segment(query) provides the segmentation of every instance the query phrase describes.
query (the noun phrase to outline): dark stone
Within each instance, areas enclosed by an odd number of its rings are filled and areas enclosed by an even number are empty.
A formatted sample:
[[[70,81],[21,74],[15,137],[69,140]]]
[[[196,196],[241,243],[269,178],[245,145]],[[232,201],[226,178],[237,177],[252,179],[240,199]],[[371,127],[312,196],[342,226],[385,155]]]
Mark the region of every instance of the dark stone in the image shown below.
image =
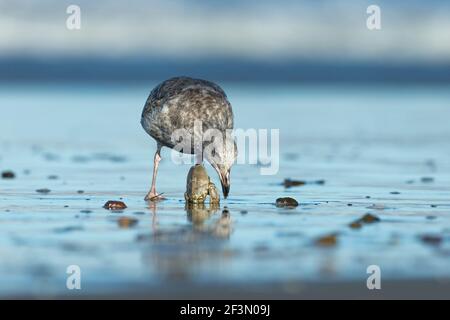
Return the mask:
[[[285,179],[283,183],[284,187],[287,188],[298,186],[301,186],[306,184],[306,182],[305,181],[297,180]]]
[[[120,201],[116,201],[110,200],[105,203],[103,207],[104,208],[108,210],[122,210],[127,208],[126,204],[124,202]]]
[[[360,229],[362,226],[361,222],[357,221],[350,223],[349,226],[350,228],[355,229]]]
[[[428,235],[424,235],[420,236],[421,241],[429,245],[437,246],[441,244],[443,240],[441,236],[437,235],[426,234]]]
[[[367,224],[372,223],[379,222],[380,220],[380,218],[374,215],[370,214],[365,214],[364,216],[359,219],[359,221]]]
[[[15,177],[15,173],[12,171],[3,171],[2,174],[2,178],[5,179],[14,179]]]
[[[294,199],[290,197],[284,197],[276,199],[276,206],[279,207],[293,208],[298,206],[298,202]]]
[[[334,246],[337,244],[337,234],[330,234],[318,238],[315,240],[315,244],[319,246],[325,247],[329,247]]]
[[[47,194],[51,192],[51,190],[47,188],[40,188],[42,189],[37,189],[36,192],[39,193],[43,194]]]

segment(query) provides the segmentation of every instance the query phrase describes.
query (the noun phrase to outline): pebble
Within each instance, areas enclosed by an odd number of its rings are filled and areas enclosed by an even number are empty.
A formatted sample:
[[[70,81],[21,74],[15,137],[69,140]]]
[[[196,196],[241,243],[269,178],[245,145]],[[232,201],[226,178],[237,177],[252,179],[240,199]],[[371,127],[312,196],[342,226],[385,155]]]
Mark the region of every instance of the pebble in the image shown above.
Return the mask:
[[[362,226],[361,222],[357,221],[350,223],[349,226],[350,228],[355,229],[360,229]]]
[[[363,225],[364,224],[369,224],[377,222],[381,221],[380,220],[380,218],[374,215],[370,214],[367,214],[365,215],[353,222],[349,224],[349,227],[353,229],[360,229]]]
[[[298,186],[302,186],[306,184],[314,184],[323,185],[325,184],[325,180],[318,180],[309,182],[302,180],[297,180],[285,179],[283,183],[284,187],[287,188]]]
[[[15,177],[15,173],[11,171],[3,171],[2,174],[2,178],[5,179],[14,179]]]
[[[276,199],[276,206],[279,207],[293,208],[298,206],[298,202],[294,199],[290,197],[284,197]]]
[[[120,201],[116,201],[110,200],[105,203],[103,207],[104,208],[108,210],[122,210],[127,208],[126,204],[124,202]]]
[[[51,190],[47,188],[40,188],[42,189],[37,189],[36,192],[38,193],[47,194],[51,192]]]
[[[442,237],[438,235],[422,235],[420,238],[422,241],[423,242],[430,245],[437,246],[441,244],[442,242]]]
[[[306,182],[305,181],[297,180],[285,179],[283,183],[284,187],[287,188],[293,187],[296,186],[301,186],[306,184]]]
[[[315,242],[316,245],[326,247],[335,246],[337,243],[337,234],[330,234],[318,238]]]
[[[358,220],[360,220],[362,222],[367,224],[372,223],[379,222],[380,220],[380,218],[374,215],[370,214],[366,214]]]

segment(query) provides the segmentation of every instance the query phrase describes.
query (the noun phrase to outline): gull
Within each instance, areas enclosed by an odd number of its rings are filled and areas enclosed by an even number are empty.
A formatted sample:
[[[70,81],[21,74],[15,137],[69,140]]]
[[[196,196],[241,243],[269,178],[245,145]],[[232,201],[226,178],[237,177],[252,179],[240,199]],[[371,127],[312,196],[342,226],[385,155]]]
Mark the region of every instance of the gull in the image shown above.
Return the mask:
[[[209,81],[187,77],[175,77],[164,81],[155,87],[151,92],[144,106],[141,118],[141,124],[144,129],[152,138],[156,140],[157,146],[154,158],[153,174],[150,190],[144,200],[158,200],[164,198],[156,192],[156,180],[159,162],[161,161],[161,148],[166,147],[180,151],[176,147],[178,141],[172,137],[174,132],[179,129],[185,130],[193,137],[193,141],[202,140],[201,144],[190,143],[182,148],[181,152],[195,155],[197,165],[203,163],[203,157],[208,161],[218,174],[222,187],[223,194],[226,199],[230,189],[230,170],[237,156],[237,149],[236,142],[226,132],[233,129],[233,116],[232,107],[224,91],[216,84]],[[211,152],[206,152],[205,148],[209,145],[203,141],[204,133],[209,129],[216,129],[221,133],[224,140],[221,148],[212,148]],[[201,123],[200,132],[194,128],[197,123]],[[224,147],[231,144],[231,147]]]

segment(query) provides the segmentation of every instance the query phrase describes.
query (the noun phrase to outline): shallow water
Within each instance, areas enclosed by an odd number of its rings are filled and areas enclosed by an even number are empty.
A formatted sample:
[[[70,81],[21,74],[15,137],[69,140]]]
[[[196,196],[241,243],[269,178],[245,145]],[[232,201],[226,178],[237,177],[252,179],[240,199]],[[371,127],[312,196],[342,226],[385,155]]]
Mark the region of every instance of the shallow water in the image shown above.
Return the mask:
[[[164,291],[204,289],[225,284],[238,287],[282,284],[289,290],[289,283],[352,281],[365,286],[368,265],[379,265],[384,279],[450,279],[450,91],[448,87],[342,87],[312,86],[264,87],[228,85],[224,87],[234,108],[236,128],[280,129],[280,171],[274,176],[261,176],[257,165],[238,165],[233,168],[231,195],[217,210],[202,208],[193,211],[185,209],[183,194],[189,165],[176,165],[171,162],[169,149],[164,149],[158,179],[158,189],[169,199],[152,205],[142,200],[149,188],[155,144],[140,127],[140,112],[152,86],[87,86],[47,85],[2,86],[0,91],[0,171],[13,170],[17,176],[13,179],[0,179],[0,296],[28,295],[47,296],[73,294],[66,289],[67,265],[79,265],[82,272],[82,295],[133,294],[141,290],[153,297]],[[377,215],[382,221],[354,230],[347,225],[367,213]],[[276,208],[273,203],[279,196],[293,196],[301,205],[293,210]],[[114,213],[101,208],[106,201],[123,199],[128,208],[122,212]],[[338,233],[336,246],[322,248],[314,244],[317,238],[331,233]],[[325,184],[310,184],[285,189],[282,183],[285,178],[313,181],[324,180]],[[121,215],[138,219],[138,225],[128,229],[119,228],[117,220]],[[437,246],[420,240],[422,235],[432,235],[442,240]],[[219,179],[208,164],[207,169],[217,186]],[[49,194],[36,193],[41,188],[51,189]]]

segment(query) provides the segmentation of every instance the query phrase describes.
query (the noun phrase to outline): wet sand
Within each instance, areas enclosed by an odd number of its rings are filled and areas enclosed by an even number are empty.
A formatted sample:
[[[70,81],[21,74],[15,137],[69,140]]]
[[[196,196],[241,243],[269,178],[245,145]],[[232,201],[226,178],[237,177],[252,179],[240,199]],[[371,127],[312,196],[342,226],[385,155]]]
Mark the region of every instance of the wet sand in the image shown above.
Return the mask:
[[[171,162],[169,149],[164,150],[157,187],[169,199],[154,205],[143,200],[150,185],[154,142],[146,136],[139,123],[141,109],[151,85],[130,87],[78,87],[50,86],[22,88],[2,87],[0,98],[0,171],[12,171],[15,177],[0,177],[0,297],[45,297],[230,298],[412,298],[423,297],[448,298],[450,273],[450,107],[449,88],[400,88],[296,87],[268,89],[249,87],[224,86],[234,107],[237,128],[280,128],[280,172],[273,176],[260,176],[258,165],[238,165],[233,170],[230,198],[218,208],[202,207],[191,209],[185,207],[183,194],[189,165],[177,166]],[[66,267],[77,264],[82,270],[81,290],[67,290]],[[381,269],[381,290],[367,290],[368,265],[378,265]],[[295,208],[277,208],[274,201],[280,197],[294,197],[300,204]],[[105,210],[102,206],[109,200],[123,201],[128,208],[118,211]],[[283,183],[286,178],[310,182],[323,181],[286,187]],[[370,223],[359,220],[368,213],[380,220]],[[218,186],[218,178],[207,164],[207,170]]]

